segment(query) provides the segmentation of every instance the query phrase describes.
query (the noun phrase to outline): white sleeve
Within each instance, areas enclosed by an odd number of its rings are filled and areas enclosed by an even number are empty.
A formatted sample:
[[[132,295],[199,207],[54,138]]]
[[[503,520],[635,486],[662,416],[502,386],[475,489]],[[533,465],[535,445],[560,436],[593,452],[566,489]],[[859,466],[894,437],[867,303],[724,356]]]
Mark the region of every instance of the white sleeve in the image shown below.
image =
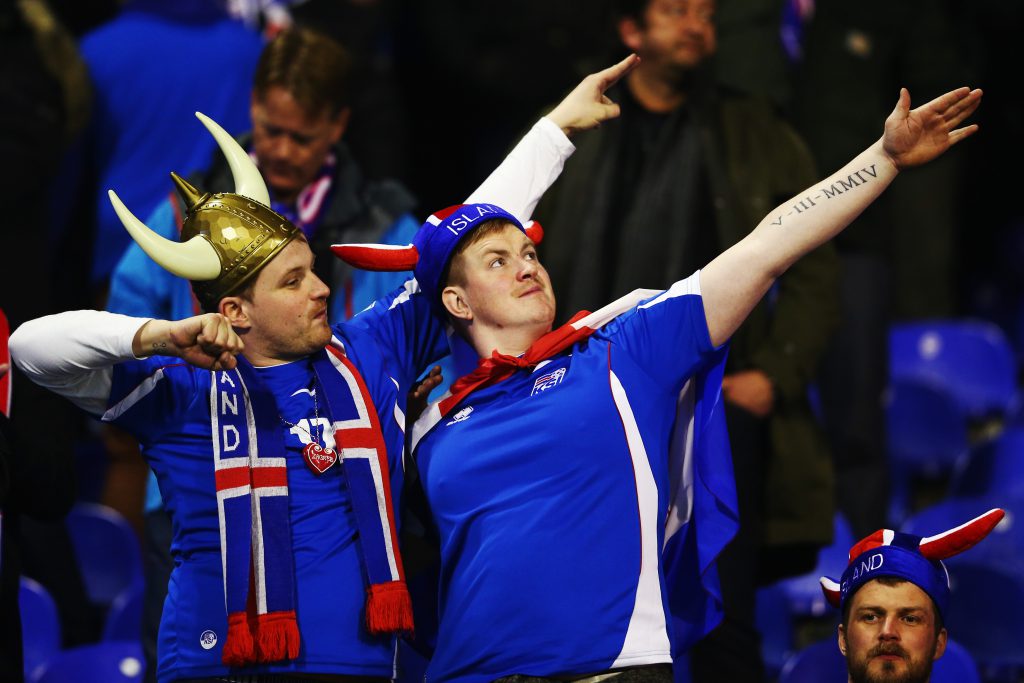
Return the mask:
[[[132,349],[132,342],[137,331],[148,319],[130,317],[101,311],[81,310],[47,316],[23,323],[11,336],[9,344],[12,358],[17,367],[36,383],[70,400],[79,407],[93,414],[103,414],[111,388],[113,364],[136,359]]]
[[[497,205],[514,215],[524,223],[528,221],[541,197],[559,176],[567,159],[575,151],[575,147],[558,126],[547,118],[541,118],[522,139],[490,176],[467,198],[466,203],[486,202]]]

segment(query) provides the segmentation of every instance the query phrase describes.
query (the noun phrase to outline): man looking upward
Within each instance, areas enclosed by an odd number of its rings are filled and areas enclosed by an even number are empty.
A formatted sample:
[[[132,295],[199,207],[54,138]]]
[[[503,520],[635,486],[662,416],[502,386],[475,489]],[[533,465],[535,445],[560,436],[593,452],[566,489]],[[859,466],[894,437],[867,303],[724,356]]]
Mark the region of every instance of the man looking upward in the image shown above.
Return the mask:
[[[691,487],[682,499],[670,483],[672,433],[680,403],[717,399],[716,379],[701,373],[722,354],[717,353],[775,281],[794,261],[834,236],[886,189],[902,168],[925,163],[977,130],[977,126],[957,127],[980,103],[981,91],[962,87],[911,111],[909,92],[902,90],[881,138],[840,170],[772,210],[751,233],[694,274],[659,293],[639,291],[550,332],[554,316],[555,296],[532,241],[514,216],[494,205],[461,205],[434,213],[407,252],[423,291],[444,312],[480,360],[476,370],[452,384],[451,395],[432,405],[413,429],[413,445],[422,483],[440,539],[441,561],[438,646],[427,670],[427,679],[472,683],[505,679],[616,676],[619,681],[672,680],[671,659],[686,647],[686,638],[711,626],[703,595],[679,596],[663,574],[663,544],[683,522],[696,547],[729,531],[718,523],[714,490],[730,470],[724,452],[718,463],[683,463],[678,473]],[[338,247],[341,254],[371,261],[368,248]],[[713,557],[691,571],[713,572]]]

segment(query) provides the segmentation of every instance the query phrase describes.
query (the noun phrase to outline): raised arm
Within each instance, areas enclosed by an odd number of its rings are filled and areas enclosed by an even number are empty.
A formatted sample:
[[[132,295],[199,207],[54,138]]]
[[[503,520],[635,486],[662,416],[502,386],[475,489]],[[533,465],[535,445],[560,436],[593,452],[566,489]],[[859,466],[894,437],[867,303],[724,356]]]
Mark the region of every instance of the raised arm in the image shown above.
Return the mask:
[[[802,256],[838,234],[880,195],[902,169],[926,163],[977,130],[977,125],[956,128],[980,105],[982,92],[964,87],[945,94],[914,110],[910,110],[910,94],[903,88],[895,109],[886,120],[882,137],[836,173],[812,186],[770,212],[748,236],[716,258],[701,271],[700,284],[709,331],[713,344],[721,344],[732,335],[779,275]]]
[[[71,311],[26,322],[11,335],[10,346],[13,360],[24,373],[36,383],[61,395],[93,414],[103,414],[111,390],[112,366],[153,355],[175,356],[200,367],[219,369],[235,366],[234,355],[241,351],[242,343],[222,315],[208,314],[174,322],[144,319],[97,311]]]
[[[486,202],[500,206],[524,222],[529,220],[539,200],[560,174],[565,161],[576,150],[568,138],[577,132],[597,127],[603,122],[619,116],[619,106],[604,96],[606,91],[640,62],[638,57],[631,55],[615,65],[586,77],[548,114],[535,124],[484,183],[467,198],[466,203]]]

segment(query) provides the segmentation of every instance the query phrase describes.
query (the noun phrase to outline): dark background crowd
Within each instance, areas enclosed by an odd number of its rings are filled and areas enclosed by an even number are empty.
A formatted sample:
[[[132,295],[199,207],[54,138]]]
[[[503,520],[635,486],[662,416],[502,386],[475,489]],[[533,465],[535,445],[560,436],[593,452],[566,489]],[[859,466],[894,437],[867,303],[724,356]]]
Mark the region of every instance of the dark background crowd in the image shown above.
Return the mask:
[[[717,46],[678,90],[687,105],[656,112],[621,88],[610,95],[624,104],[624,117],[580,144],[565,180],[537,210],[551,238],[541,248],[564,306],[595,306],[621,291],[601,292],[581,275],[588,267],[623,282],[650,262],[629,263],[611,235],[647,218],[660,226],[650,241],[656,251],[684,233],[656,211],[638,213],[633,201],[658,180],[679,184],[687,226],[715,214],[716,236],[683,240],[695,257],[712,256],[738,239],[718,212],[734,195],[753,205],[736,219],[748,230],[777,203],[840,165],[875,140],[904,85],[917,105],[961,84],[984,89],[984,103],[974,118],[981,132],[938,162],[905,175],[828,249],[811,255],[735,340],[727,392],[743,530],[723,568],[729,633],[693,656],[694,679],[739,681],[777,678],[784,659],[821,634],[822,611],[799,581],[822,567],[823,547],[840,559],[853,541],[881,527],[900,528],[939,506],[964,500],[971,515],[1016,501],[998,499],[977,469],[998,451],[1024,460],[1016,372],[1024,350],[1024,221],[1012,164],[1024,148],[1018,40],[1024,25],[1024,6],[997,0],[835,3],[827,0],[718,0],[713,19]],[[192,173],[210,165],[215,147],[190,113],[202,109],[236,136],[250,129],[249,96],[256,57],[265,41],[292,25],[316,28],[344,45],[352,59],[351,114],[343,139],[368,180],[400,182],[414,199],[417,220],[466,196],[493,169],[520,135],[576,82],[628,52],[614,20],[630,3],[517,0],[506,2],[371,0],[244,1],[0,0],[0,216],[0,306],[13,329],[31,317],[77,308],[105,308],[113,270],[129,242],[105,198],[113,186],[143,218],[173,189],[166,172]],[[34,577],[55,597],[65,650],[98,641],[111,606],[91,600],[60,513],[73,502],[106,504],[142,535],[146,464],[93,422],[15,374],[10,459],[30,449],[77,486],[73,496],[63,485],[46,512],[4,493],[3,591],[11,591],[10,573]],[[1012,396],[999,405],[929,414],[910,399],[921,383],[894,381],[898,362],[891,334],[920,331],[919,350],[969,321],[984,323],[990,341],[1008,354]],[[721,142],[694,153],[695,176],[682,164],[651,162],[666,139],[685,150],[688,131],[708,131]],[[808,163],[765,190],[764,177],[785,175],[797,165],[766,166],[790,131]],[[740,381],[755,371],[771,380],[769,404],[744,403]],[[992,681],[1019,665],[977,647],[970,651]],[[946,421],[962,421],[962,442],[928,445],[928,434]],[[792,332],[795,345],[775,360],[763,344]],[[762,617],[776,595],[783,595],[784,623]],[[788,463],[778,454],[799,440],[810,453]],[[603,162],[612,168],[608,188],[586,176]],[[899,430],[924,415],[917,441]],[[715,163],[728,167],[726,189],[716,186]],[[672,282],[659,276],[636,285],[661,289]],[[752,116],[736,138],[733,116]],[[788,514],[804,526],[792,530],[777,521]],[[1015,568],[1024,565],[1012,552],[998,560]],[[930,396],[931,403],[957,404],[956,396]],[[923,382],[925,391],[942,394],[942,382]],[[611,203],[595,223],[595,202]],[[952,622],[951,638],[969,640]],[[896,411],[897,396],[912,408]],[[678,124],[678,139],[663,132]],[[793,426],[806,417],[809,432]]]

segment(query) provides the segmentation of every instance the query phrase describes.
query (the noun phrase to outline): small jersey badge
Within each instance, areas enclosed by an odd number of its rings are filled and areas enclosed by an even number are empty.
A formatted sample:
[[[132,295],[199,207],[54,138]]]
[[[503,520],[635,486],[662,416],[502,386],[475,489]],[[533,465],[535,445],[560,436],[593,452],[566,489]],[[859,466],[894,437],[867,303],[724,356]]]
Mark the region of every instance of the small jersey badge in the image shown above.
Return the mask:
[[[532,396],[557,386],[563,379],[566,373],[566,368],[562,367],[543,375],[536,379],[530,395]]]
[[[452,420],[446,423],[446,426],[450,426],[456,423],[464,421],[468,419],[473,411],[473,407],[469,406],[455,413]]]

